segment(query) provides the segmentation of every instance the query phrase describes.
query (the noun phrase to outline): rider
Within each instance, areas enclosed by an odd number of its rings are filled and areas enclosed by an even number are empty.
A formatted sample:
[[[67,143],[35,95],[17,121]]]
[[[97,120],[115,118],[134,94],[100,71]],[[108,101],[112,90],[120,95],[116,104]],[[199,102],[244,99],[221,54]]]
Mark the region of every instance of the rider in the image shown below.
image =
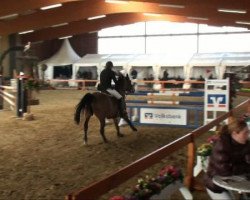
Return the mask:
[[[124,98],[122,97],[120,93],[119,93],[114,89],[113,89],[111,85],[112,79],[116,85],[117,83],[116,74],[117,73],[112,70],[113,67],[113,63],[110,61],[108,61],[105,66],[105,69],[101,72],[100,77],[100,83],[98,86],[98,90],[100,90],[102,92],[110,94],[116,98],[116,100],[117,98],[119,103],[118,105],[120,117],[123,118],[126,114],[126,106]]]

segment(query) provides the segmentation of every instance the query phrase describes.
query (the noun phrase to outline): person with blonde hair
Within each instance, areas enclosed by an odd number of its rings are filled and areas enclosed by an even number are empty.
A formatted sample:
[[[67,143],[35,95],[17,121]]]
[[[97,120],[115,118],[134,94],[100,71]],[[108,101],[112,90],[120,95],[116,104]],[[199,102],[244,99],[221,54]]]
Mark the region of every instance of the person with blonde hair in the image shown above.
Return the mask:
[[[213,199],[228,199],[226,200],[234,199],[233,193],[229,191],[214,184],[212,180],[214,176],[218,175],[221,176],[228,176],[246,174],[250,174],[250,142],[248,139],[249,135],[249,131],[246,122],[242,120],[233,120],[230,124],[222,126],[219,132],[220,135],[218,140],[215,143],[209,161],[207,172],[205,176],[205,183],[206,189],[209,195]]]

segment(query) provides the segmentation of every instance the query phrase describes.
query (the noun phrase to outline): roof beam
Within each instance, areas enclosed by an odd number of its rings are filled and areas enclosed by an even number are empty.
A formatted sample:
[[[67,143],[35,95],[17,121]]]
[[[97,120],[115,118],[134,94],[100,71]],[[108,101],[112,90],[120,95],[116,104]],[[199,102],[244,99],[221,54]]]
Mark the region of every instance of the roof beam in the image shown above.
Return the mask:
[[[164,21],[181,22],[185,22],[196,23],[196,20],[189,20],[188,22],[186,17],[173,15],[164,15],[155,17],[142,15],[137,13],[125,13],[121,14],[116,14],[110,15],[105,18],[91,21],[86,20],[74,22],[69,24],[70,25],[60,27],[43,29],[43,30],[32,32],[34,33],[29,33],[21,36],[22,43],[27,43],[28,41],[33,42],[53,39],[61,37],[70,35],[74,35],[97,31],[101,30],[101,29],[119,25],[125,25],[138,22],[147,21]],[[214,19],[210,21],[210,25],[216,25],[220,24],[222,25],[227,24],[231,24],[224,20],[219,20]]]
[[[143,21],[156,20],[156,18],[153,18],[149,16],[145,16],[140,14],[134,13],[127,13],[123,14],[118,14],[110,15],[103,19],[95,20],[90,21],[86,20],[70,23],[68,26],[64,27],[60,27],[44,29],[36,32],[23,35],[21,37],[22,42],[25,43],[29,41],[32,42],[44,40],[48,40],[65,36],[74,34],[73,35],[86,33],[91,32],[98,31],[104,28],[106,28],[119,25],[125,25],[129,24]],[[179,22],[184,20],[185,18],[180,16],[176,16],[166,15],[161,17],[157,19],[160,20],[169,20]]]
[[[232,0],[203,0],[201,4],[207,7],[219,7],[231,9],[249,9],[250,7],[250,1],[246,0],[236,0],[238,1]],[[198,0],[159,0],[134,0],[132,1],[143,2],[148,2],[162,4],[173,4],[191,6],[200,5],[202,1]]]
[[[59,8],[36,13],[32,14],[32,17],[27,16],[23,16],[5,23],[0,23],[0,34],[4,35],[17,32],[33,29],[39,29],[48,27],[57,24],[82,20],[93,16],[109,14],[134,12],[135,13],[141,12],[139,13],[147,12],[165,14],[172,15],[187,16],[209,18],[215,18],[220,19],[226,16],[227,20],[232,20],[231,26],[233,26],[235,20],[246,21],[250,19],[250,12],[245,15],[226,13],[218,13],[216,9],[210,9],[207,7],[199,4],[199,5],[190,6],[184,9],[172,8],[160,7],[158,3],[133,2],[133,0],[127,4],[110,4],[103,1],[97,0],[92,0],[90,1],[76,1]],[[65,13],[70,13],[66,18]],[[188,0],[191,1],[198,1],[196,0]]]
[[[23,13],[27,11],[28,10],[33,10],[38,9],[41,7],[47,6],[60,3],[63,3],[77,1],[75,0],[1,0],[0,12],[0,16],[11,15],[9,14],[19,13]]]

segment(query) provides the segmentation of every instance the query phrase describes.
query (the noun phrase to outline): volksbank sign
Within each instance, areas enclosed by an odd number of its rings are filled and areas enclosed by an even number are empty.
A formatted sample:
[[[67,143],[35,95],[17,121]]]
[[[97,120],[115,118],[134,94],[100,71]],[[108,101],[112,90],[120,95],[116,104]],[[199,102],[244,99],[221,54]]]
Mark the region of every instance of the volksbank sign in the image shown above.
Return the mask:
[[[165,124],[174,125],[187,125],[187,110],[183,109],[172,109],[154,108],[141,108],[140,111],[140,123],[149,124],[162,124],[167,125]]]

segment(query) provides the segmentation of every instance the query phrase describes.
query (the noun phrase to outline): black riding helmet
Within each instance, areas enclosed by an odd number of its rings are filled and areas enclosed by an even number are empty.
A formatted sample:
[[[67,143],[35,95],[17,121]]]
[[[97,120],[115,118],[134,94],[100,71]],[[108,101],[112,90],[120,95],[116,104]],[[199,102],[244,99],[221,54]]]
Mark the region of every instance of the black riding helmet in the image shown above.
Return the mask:
[[[108,69],[112,69],[113,67],[113,63],[110,61],[109,60],[106,64],[105,68]]]

